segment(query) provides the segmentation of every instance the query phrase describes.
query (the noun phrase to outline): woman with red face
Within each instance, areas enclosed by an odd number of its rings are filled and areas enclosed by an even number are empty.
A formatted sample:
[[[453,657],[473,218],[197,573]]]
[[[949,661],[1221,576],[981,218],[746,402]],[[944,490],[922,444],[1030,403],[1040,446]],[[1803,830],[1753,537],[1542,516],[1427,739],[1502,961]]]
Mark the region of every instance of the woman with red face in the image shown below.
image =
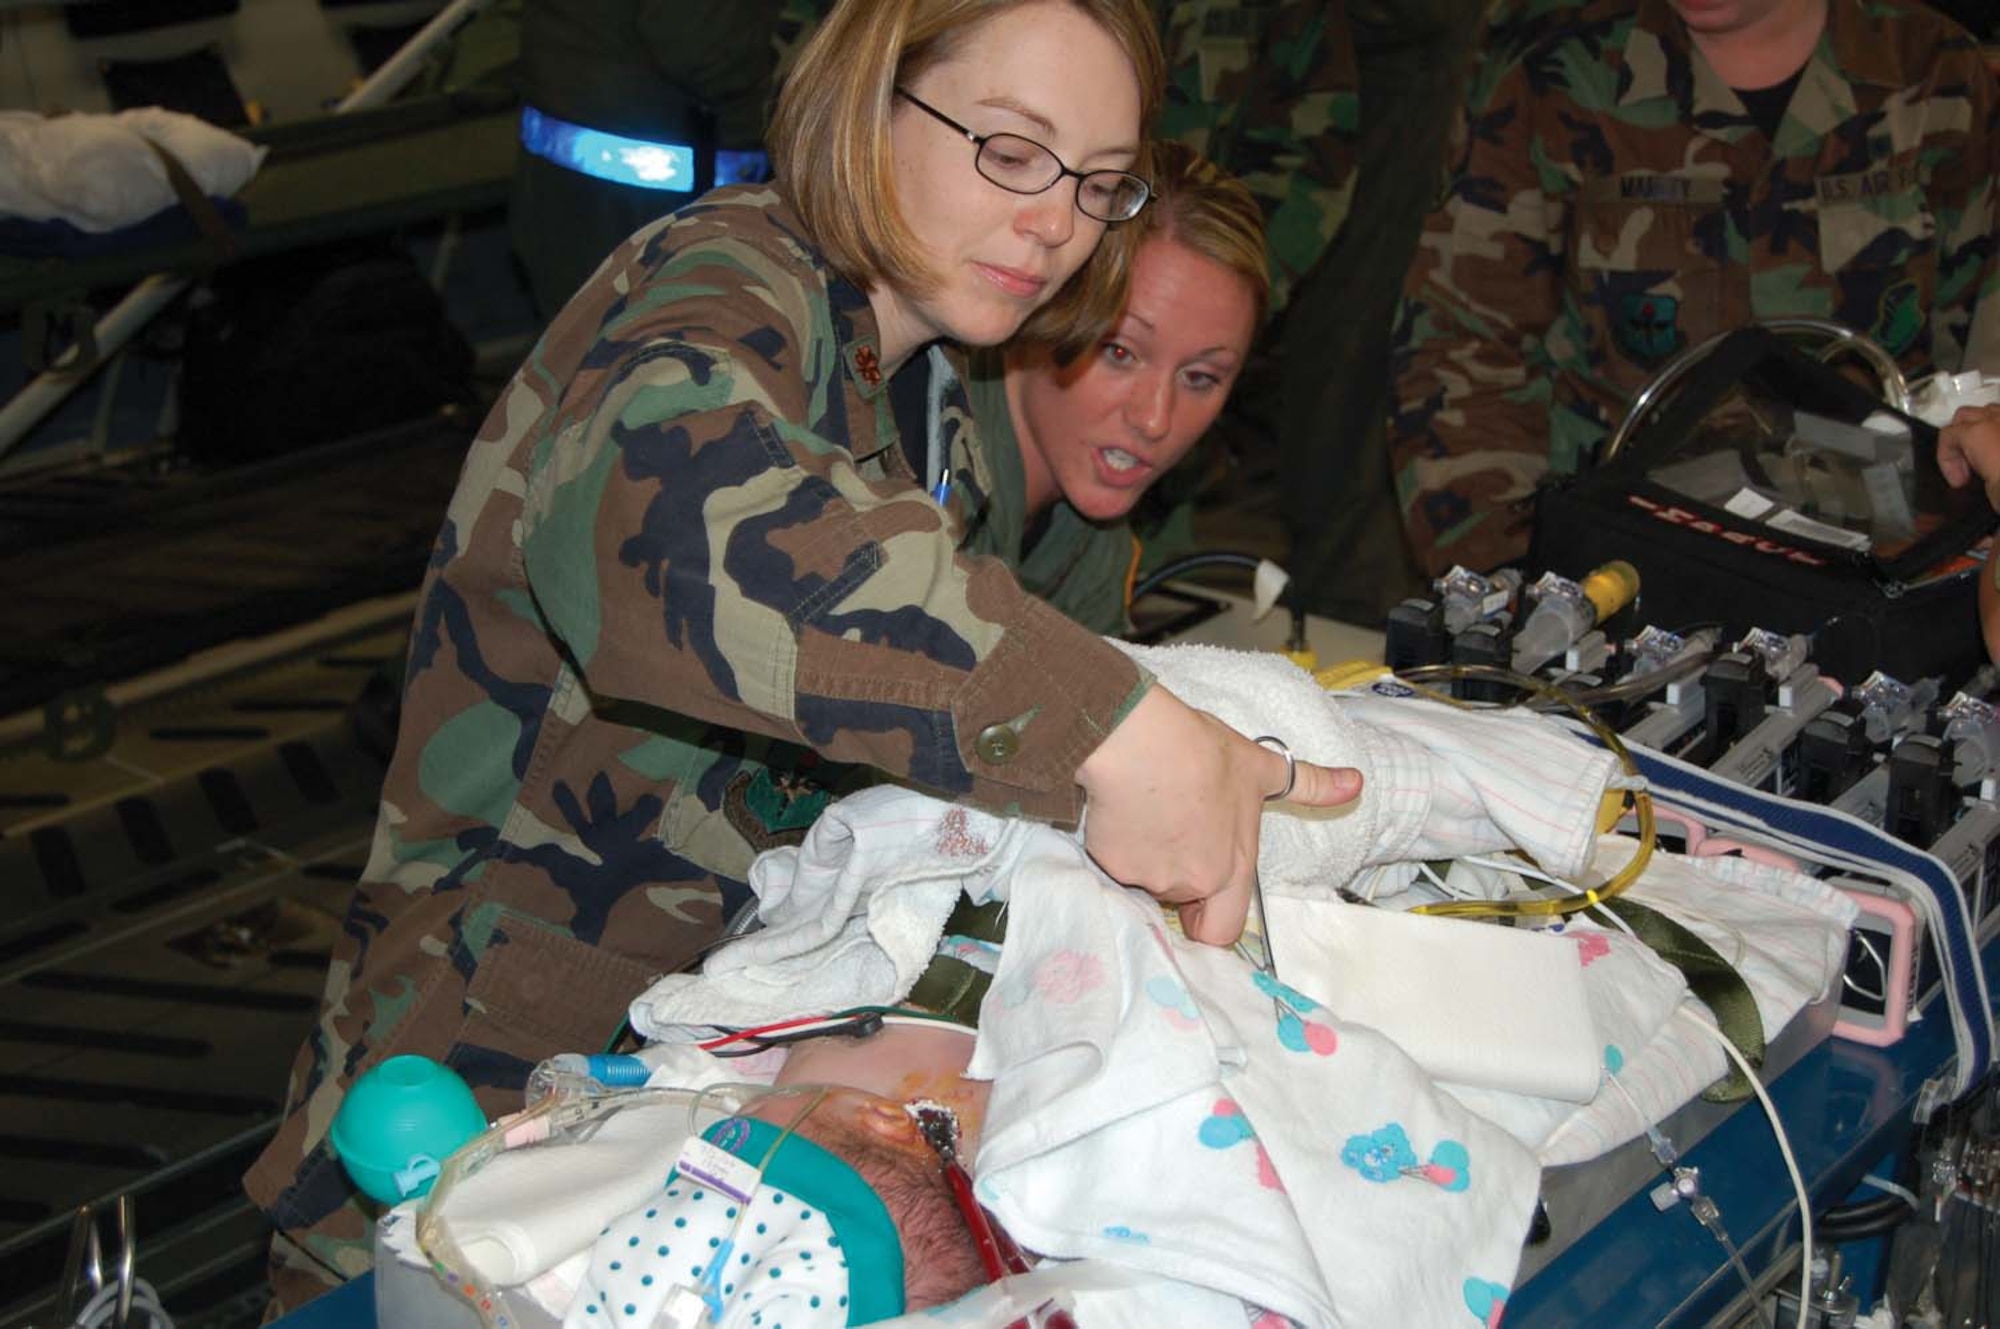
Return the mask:
[[[1245,361],[1268,298],[1269,280],[1261,214],[1254,198],[1243,185],[1181,143],[1153,144],[1153,193],[1121,316],[1096,345],[1067,360],[1047,342],[1026,339],[972,356],[970,394],[993,474],[986,512],[966,548],[997,555],[1013,567],[1023,586],[1096,631],[1114,633],[1126,627],[1126,593],[1138,549],[1125,520],[1145,490],[1183,458],[1217,417]]]

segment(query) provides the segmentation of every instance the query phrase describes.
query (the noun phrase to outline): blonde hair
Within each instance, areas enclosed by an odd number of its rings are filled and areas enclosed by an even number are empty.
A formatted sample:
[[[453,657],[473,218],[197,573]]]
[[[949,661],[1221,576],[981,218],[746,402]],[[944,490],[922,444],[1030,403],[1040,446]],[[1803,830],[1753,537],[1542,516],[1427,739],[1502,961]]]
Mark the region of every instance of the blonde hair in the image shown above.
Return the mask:
[[[880,282],[915,291],[926,291],[935,280],[923,261],[923,249],[896,208],[890,133],[895,88],[912,82],[949,57],[977,25],[1034,0],[843,0],[819,27],[782,89],[767,139],[777,180],[830,265],[866,290]],[[1056,295],[1029,317],[1022,332],[1072,351],[1091,344],[1120,312],[1127,274],[1144,228],[1110,224],[1096,251]],[[1156,18],[1149,0],[1052,0],[1069,4],[1091,18],[1117,43],[1132,63],[1140,97],[1140,127],[1151,124],[1163,96],[1165,73]],[[1144,153],[1134,172],[1145,174]]]
[[[1179,142],[1160,140],[1151,144],[1153,194],[1145,214],[1142,239],[1162,238],[1174,241],[1242,278],[1254,294],[1255,326],[1261,326],[1272,294],[1268,251],[1262,211],[1254,195],[1242,182],[1193,149]]]

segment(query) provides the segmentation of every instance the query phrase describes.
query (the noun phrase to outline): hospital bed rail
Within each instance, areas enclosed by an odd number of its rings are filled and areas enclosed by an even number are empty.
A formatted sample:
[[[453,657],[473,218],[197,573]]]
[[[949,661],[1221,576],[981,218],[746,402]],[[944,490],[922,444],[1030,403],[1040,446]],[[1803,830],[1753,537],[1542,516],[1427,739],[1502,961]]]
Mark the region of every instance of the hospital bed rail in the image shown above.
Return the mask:
[[[510,107],[474,119],[479,131],[459,141],[430,142],[420,134],[361,143],[345,154],[308,153],[296,161],[291,172],[270,161],[240,196],[252,214],[251,234],[264,230],[262,240],[244,236],[240,248],[286,248],[317,238],[375,230],[425,216],[438,216],[503,197],[515,150],[514,115]],[[145,264],[154,271],[92,326],[84,338],[97,363],[117,352],[187,287],[188,272],[209,265],[215,255],[201,246],[182,246]],[[332,110],[336,117],[385,106],[420,73],[425,59],[491,0],[454,0]],[[85,362],[81,344],[36,377],[0,409],[0,462],[89,376],[96,366]],[[398,169],[397,148],[409,148],[414,137],[433,176]],[[6,282],[0,280],[0,300],[19,299]],[[15,291],[26,294],[37,287],[24,279]]]

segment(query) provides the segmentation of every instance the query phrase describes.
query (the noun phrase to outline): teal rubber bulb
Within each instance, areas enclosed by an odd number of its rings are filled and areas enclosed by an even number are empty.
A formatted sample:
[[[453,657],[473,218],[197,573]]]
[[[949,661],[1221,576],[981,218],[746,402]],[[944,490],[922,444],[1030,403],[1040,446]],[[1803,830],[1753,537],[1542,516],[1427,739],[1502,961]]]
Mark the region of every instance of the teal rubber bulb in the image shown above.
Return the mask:
[[[370,1197],[390,1205],[427,1193],[445,1158],[486,1129],[487,1123],[469,1087],[456,1072],[425,1056],[405,1055],[389,1059],[362,1076],[349,1088],[328,1133],[332,1148],[356,1186]]]

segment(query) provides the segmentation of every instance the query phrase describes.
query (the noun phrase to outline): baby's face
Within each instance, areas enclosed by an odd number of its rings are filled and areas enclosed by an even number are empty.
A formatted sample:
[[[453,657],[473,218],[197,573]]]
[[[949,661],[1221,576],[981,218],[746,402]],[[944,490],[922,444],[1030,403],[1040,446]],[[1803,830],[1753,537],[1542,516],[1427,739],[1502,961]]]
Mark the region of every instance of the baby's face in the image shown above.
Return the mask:
[[[775,1083],[780,1086],[819,1084],[840,1086],[876,1100],[874,1106],[907,1122],[901,1105],[916,1100],[933,1100],[951,1108],[959,1117],[963,1156],[969,1161],[978,1145],[991,1083],[967,1078],[964,1073],[973,1051],[974,1039],[949,1026],[892,1025],[862,1040],[827,1038],[798,1044],[792,1049]],[[844,1093],[839,1111],[856,1111],[859,1105]],[[830,1110],[831,1103],[815,1111],[815,1117]]]

